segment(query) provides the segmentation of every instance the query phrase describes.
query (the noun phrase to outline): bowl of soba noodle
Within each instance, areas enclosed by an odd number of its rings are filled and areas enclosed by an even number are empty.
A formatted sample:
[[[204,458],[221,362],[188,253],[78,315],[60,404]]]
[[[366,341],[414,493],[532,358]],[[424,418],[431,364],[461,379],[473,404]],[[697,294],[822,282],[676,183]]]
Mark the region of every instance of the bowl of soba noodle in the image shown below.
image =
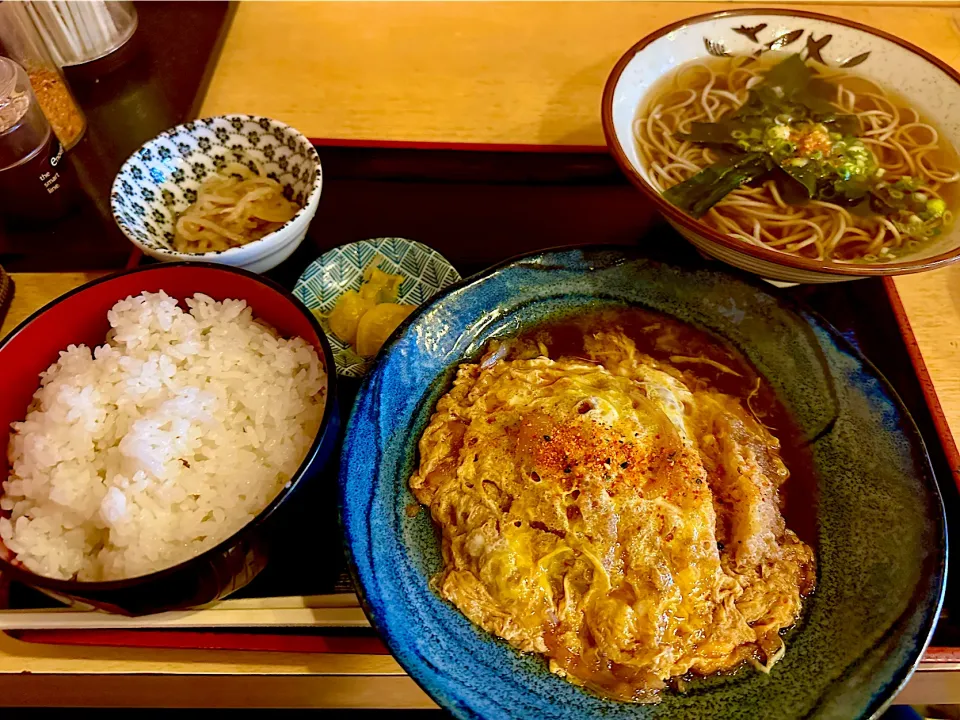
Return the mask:
[[[161,261],[206,261],[240,267],[256,272],[268,271],[289,257],[304,238],[318,207],[322,186],[322,171],[319,157],[311,142],[297,130],[270,118],[247,115],[227,115],[196,120],[171,128],[141,147],[123,164],[110,193],[114,219],[127,237],[146,254]]]
[[[927,52],[889,34],[846,20],[798,10],[734,10],[696,16],[661,29],[638,42],[619,60],[608,79],[603,96],[602,121],[609,148],[626,174],[656,205],[674,227],[704,253],[773,281],[817,283],[926,271],[958,260],[960,251],[960,73]]]

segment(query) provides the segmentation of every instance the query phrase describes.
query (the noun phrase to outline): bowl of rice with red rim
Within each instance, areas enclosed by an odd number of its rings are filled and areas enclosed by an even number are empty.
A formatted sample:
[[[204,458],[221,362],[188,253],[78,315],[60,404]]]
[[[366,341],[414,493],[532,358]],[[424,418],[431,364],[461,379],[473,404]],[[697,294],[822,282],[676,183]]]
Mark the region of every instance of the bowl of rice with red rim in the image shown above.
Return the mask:
[[[189,263],[151,266],[100,279],[63,296],[27,320],[0,344],[0,368],[8,389],[0,400],[0,421],[7,430],[0,499],[0,573],[62,599],[131,614],[193,606],[221,598],[250,582],[282,546],[281,528],[331,455],[339,428],[331,347],[309,311],[282,287],[246,271],[212,264]]]

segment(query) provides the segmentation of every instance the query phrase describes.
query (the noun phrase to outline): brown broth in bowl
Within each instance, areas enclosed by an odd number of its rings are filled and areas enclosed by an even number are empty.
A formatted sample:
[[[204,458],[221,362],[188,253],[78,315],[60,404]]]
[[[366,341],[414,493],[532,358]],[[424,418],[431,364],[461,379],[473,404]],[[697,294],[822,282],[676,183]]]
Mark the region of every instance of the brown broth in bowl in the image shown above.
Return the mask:
[[[925,250],[953,228],[954,216],[960,204],[960,155],[947,137],[907,99],[853,71],[831,69],[777,52],[759,57],[704,58],[684,65],[661,79],[645,97],[633,125],[639,155],[651,183],[670,202],[713,229],[751,244],[806,258],[849,263],[880,263]]]

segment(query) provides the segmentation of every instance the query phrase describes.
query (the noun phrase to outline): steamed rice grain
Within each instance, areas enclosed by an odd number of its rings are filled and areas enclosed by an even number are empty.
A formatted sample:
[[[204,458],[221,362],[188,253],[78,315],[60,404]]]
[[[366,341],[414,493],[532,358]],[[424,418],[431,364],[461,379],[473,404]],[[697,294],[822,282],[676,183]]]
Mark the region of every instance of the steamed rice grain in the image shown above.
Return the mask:
[[[94,349],[71,345],[44,374],[24,422],[13,423],[8,451],[11,470],[0,501],[0,538],[28,569],[49,577],[94,581],[137,576],[171,566],[214,546],[249,522],[279,493],[301,464],[318,431],[325,405],[326,375],[315,349],[301,338],[284,339],[254,317],[244,300],[216,301],[200,293],[186,300],[186,311],[162,291],[121,300],[107,313],[111,328],[105,344]]]

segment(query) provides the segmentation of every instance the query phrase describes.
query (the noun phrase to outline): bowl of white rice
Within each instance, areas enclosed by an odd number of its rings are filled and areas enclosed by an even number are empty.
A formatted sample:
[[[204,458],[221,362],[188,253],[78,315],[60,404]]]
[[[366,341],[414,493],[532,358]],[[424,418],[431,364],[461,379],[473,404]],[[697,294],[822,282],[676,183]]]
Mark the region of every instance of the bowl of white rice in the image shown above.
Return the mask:
[[[68,601],[133,615],[213,602],[244,586],[265,567],[272,553],[284,552],[285,530],[333,453],[339,430],[332,351],[314,316],[285,289],[251,272],[207,263],[155,265],[120,273],[83,286],[43,308],[0,343],[0,368],[5,390],[0,399],[0,427],[5,428],[6,450],[0,459],[0,573]]]

